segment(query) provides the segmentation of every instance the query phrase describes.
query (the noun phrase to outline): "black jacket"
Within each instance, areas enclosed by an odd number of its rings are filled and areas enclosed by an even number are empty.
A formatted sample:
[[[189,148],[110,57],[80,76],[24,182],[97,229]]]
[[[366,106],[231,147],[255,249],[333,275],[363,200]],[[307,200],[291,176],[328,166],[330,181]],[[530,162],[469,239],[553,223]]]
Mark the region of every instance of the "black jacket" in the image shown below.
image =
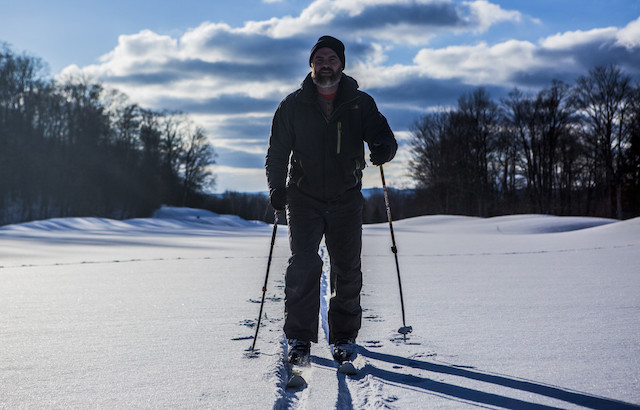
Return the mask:
[[[277,188],[285,186],[290,162],[288,186],[295,185],[301,192],[323,201],[337,200],[347,191],[361,188],[362,170],[365,166],[364,149],[364,141],[368,143],[370,148],[380,145],[391,147],[389,160],[393,158],[397,149],[397,143],[385,117],[379,112],[373,98],[364,92],[358,90],[358,84],[354,79],[343,74],[334,103],[334,108],[330,118],[326,117],[317,101],[318,97],[317,89],[309,74],[305,79],[301,88],[287,96],[280,104],[273,119],[266,161],[266,171],[270,192]]]

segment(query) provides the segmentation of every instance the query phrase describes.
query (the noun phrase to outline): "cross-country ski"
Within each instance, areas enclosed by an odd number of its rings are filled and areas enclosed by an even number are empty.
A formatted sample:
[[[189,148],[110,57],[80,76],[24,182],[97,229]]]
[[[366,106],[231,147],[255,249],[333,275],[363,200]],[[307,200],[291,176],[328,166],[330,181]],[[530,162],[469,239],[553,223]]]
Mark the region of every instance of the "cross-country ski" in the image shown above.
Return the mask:
[[[286,385],[287,389],[299,389],[305,387],[307,384],[304,374],[306,369],[307,374],[310,370],[309,366],[305,367],[299,366],[290,366],[288,378]]]
[[[346,362],[339,363],[338,366],[338,372],[347,375],[352,376],[357,375],[357,370],[352,361],[344,361]]]

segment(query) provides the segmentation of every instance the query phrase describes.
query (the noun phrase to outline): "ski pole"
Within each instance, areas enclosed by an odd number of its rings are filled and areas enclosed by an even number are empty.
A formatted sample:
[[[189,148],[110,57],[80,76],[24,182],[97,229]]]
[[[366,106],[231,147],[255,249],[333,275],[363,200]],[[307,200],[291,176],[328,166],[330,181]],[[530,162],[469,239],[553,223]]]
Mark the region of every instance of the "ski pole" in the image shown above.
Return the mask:
[[[391,249],[394,255],[397,272],[402,313],[402,320],[403,326],[398,331],[401,335],[402,333],[406,342],[406,335],[412,331],[412,327],[406,325],[405,318],[405,312],[401,280],[398,258],[397,253],[397,249],[393,227],[389,200],[386,185],[384,173],[382,165],[381,164],[380,171],[387,216],[389,224],[392,243]]]
[[[272,234],[270,247],[264,284],[262,288],[262,298],[260,308],[260,312],[258,318],[256,329],[252,346],[250,351],[254,351],[256,344],[258,333],[260,327],[264,304],[269,274],[272,258],[276,235],[280,212],[276,210],[274,220],[274,224]]]

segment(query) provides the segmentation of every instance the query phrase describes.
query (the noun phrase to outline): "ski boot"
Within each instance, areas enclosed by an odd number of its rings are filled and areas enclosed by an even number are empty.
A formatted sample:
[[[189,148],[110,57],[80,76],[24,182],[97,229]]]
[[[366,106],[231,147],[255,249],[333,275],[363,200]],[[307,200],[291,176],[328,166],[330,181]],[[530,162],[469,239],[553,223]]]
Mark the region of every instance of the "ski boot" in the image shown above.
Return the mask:
[[[288,363],[293,366],[308,366],[310,363],[310,349],[311,343],[307,341],[304,341],[296,339],[289,340]]]

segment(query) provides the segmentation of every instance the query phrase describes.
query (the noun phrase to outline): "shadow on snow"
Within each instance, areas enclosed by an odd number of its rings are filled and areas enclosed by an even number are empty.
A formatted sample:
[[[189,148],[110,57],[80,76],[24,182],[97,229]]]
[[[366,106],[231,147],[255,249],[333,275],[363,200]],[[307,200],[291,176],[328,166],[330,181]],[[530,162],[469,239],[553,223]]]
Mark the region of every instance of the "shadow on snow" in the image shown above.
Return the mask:
[[[577,392],[562,388],[500,375],[489,374],[449,365],[437,364],[370,351],[361,346],[359,353],[370,359],[381,361],[400,366],[466,378],[540,395],[585,407],[595,409],[640,409],[640,406],[620,401]],[[380,369],[368,363],[364,368],[359,371],[357,378],[361,379],[369,375],[381,380],[396,384],[424,390],[473,403],[489,405],[506,408],[514,408],[549,409],[554,407],[520,400],[478,390],[459,386],[422,377]]]

